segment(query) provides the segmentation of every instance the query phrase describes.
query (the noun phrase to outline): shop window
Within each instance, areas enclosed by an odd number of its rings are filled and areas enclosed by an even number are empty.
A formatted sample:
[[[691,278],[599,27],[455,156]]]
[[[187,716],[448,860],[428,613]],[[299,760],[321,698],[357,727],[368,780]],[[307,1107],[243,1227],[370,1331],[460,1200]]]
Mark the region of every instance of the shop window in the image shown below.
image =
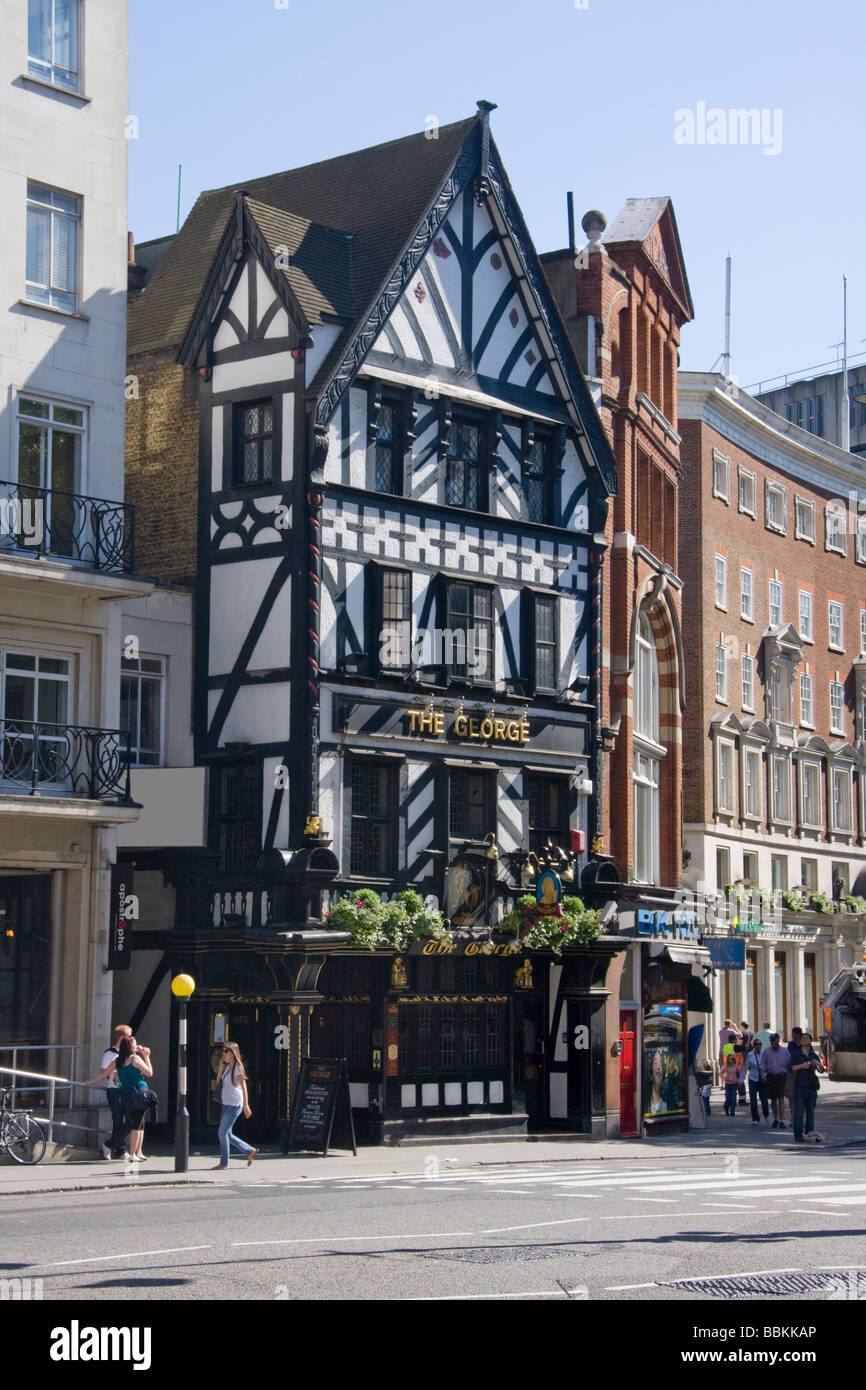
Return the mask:
[[[543,850],[549,839],[552,844],[568,849],[569,845],[568,784],[567,778],[529,775],[527,779],[528,793],[529,849],[536,852]]]
[[[214,768],[212,776],[211,844],[220,851],[220,866],[224,872],[240,874],[253,872],[260,850],[259,830],[262,800],[260,767],[252,761]]]
[[[351,841],[350,863],[352,876],[390,877],[397,871],[397,795],[395,770],[390,764],[378,763],[372,760],[353,758],[350,763]]]
[[[423,1073],[478,1074],[501,1070],[506,1064],[506,1046],[508,1034],[505,1005],[501,1002],[481,1001],[444,1000],[436,1004],[406,1002],[399,1010],[399,1053],[401,1074]]]

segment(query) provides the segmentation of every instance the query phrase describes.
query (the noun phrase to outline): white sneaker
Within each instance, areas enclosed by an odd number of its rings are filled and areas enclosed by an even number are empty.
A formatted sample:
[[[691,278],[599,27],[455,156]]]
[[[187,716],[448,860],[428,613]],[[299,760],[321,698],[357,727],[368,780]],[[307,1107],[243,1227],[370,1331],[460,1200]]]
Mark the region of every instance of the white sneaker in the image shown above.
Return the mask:
[[[111,1152],[107,1143],[101,1141],[100,1147],[102,1158],[105,1160],[111,1160]]]

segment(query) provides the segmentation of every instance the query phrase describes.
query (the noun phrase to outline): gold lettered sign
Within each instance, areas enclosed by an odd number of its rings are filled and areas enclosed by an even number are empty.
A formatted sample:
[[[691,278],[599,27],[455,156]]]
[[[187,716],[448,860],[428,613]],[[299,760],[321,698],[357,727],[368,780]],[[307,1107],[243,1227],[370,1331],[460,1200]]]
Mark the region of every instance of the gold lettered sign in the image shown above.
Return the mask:
[[[459,741],[524,745],[530,741],[530,728],[528,717],[507,718],[491,713],[483,716],[458,714],[447,730],[445,714],[442,710],[428,709],[408,709],[404,714],[408,721],[410,734],[423,734],[442,739],[447,735]]]

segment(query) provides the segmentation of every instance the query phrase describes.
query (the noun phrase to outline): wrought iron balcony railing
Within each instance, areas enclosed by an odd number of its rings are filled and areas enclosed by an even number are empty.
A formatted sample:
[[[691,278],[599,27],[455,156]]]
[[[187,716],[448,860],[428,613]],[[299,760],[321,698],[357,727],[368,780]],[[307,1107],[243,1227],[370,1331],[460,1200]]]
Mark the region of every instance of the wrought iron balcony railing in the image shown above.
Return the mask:
[[[20,483],[0,480],[0,555],[5,551],[35,555],[49,555],[74,561],[101,572],[131,574],[134,570],[134,508],[129,504]]]
[[[130,780],[130,733],[123,731],[8,719],[0,719],[0,793],[19,793],[23,790],[32,795],[70,796],[105,802],[131,803]]]

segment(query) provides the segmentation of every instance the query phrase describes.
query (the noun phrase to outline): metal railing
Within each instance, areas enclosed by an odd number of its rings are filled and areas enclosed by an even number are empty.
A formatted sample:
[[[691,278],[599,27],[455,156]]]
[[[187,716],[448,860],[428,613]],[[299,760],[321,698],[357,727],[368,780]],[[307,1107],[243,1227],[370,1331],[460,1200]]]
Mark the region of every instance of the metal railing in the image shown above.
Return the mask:
[[[6,718],[0,721],[0,792],[26,788],[29,794],[70,795],[100,801],[131,803],[130,762],[130,732],[120,730],[110,730]]]
[[[0,480],[0,552],[7,550],[36,555],[45,554],[77,562],[102,572],[130,574],[134,572],[134,509],[131,504],[86,496],[9,480]]]
[[[83,1125],[56,1117],[58,1090],[68,1093],[67,1109],[71,1108],[73,1090],[77,1087],[81,1088],[84,1084],[65,1077],[0,1065],[0,1084],[6,1076],[13,1078],[7,1088],[11,1094],[11,1101],[13,1110],[25,1092],[48,1093],[47,1114],[37,1113],[34,1106],[34,1118],[46,1125],[48,1143],[54,1142],[54,1129],[75,1130],[99,1136],[101,1131],[98,1127]],[[0,1051],[22,1052],[33,1051],[74,1051],[79,1047],[75,1045],[44,1045],[40,1047],[1,1048]],[[47,1083],[39,1086],[21,1085],[16,1081],[19,1077]]]

